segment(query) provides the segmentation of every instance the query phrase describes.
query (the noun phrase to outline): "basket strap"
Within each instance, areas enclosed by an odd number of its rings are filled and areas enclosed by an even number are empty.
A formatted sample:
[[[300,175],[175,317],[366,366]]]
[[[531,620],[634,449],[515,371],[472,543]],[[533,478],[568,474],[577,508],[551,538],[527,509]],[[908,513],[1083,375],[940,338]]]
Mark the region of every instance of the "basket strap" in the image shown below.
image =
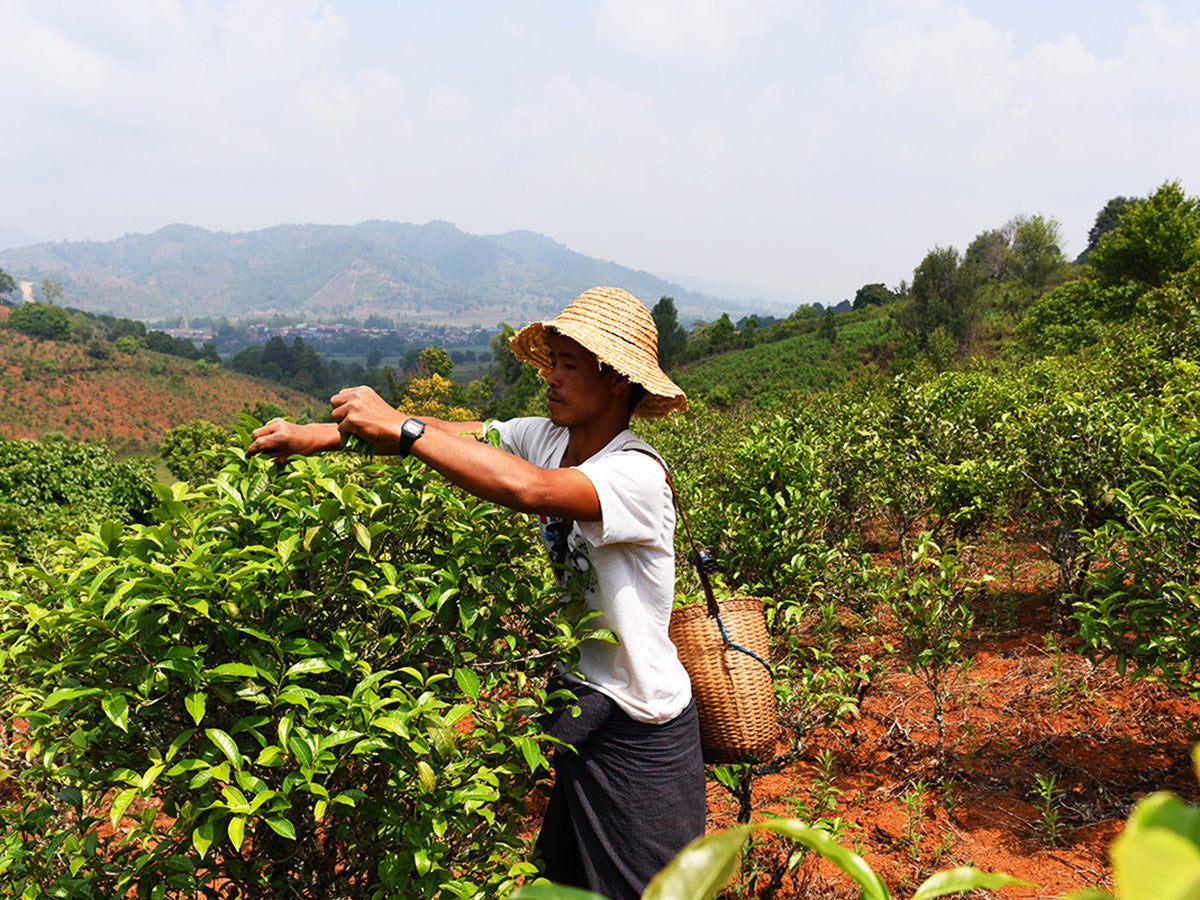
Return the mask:
[[[715,570],[715,563],[710,556],[698,549],[690,528],[670,471],[663,460],[654,453],[644,448],[627,446],[624,449],[642,453],[654,459],[663,470],[672,495],[674,505],[683,524],[687,537],[692,549],[692,561],[698,573],[700,581],[705,593],[709,618],[715,618],[722,638],[726,645],[751,657],[764,666],[773,679],[773,670],[770,664],[760,656],[747,648],[732,641],[729,637],[719,612],[719,606],[708,575]]]
[[[719,619],[719,607],[709,577],[710,572],[714,570],[712,558],[701,552],[697,547],[670,471],[663,460],[649,450],[639,447],[628,446],[623,449],[641,453],[655,460],[662,468],[672,495],[673,503],[682,522],[692,551],[691,560],[698,573],[700,581],[706,596],[708,615]],[[722,637],[725,636],[723,624],[721,626]]]

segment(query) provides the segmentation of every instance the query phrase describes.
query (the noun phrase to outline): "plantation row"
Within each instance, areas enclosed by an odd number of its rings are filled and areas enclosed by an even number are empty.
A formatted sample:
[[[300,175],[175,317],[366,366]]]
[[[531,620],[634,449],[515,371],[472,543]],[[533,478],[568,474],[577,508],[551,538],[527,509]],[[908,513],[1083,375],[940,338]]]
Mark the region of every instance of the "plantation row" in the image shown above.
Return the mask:
[[[1058,571],[1060,606],[1094,647],[1188,691],[1200,688],[1191,664],[1200,647],[1192,622],[1200,576],[1200,418],[1200,369],[1190,360],[1160,357],[1132,337],[1125,346],[1107,345],[1093,356],[1044,361],[1016,368],[987,364],[928,377],[862,383],[791,410],[761,413],[734,424],[712,411],[698,410],[690,420],[655,424],[651,438],[679,465],[701,542],[720,548],[730,583],[775,600],[783,608],[872,595],[896,586],[864,579],[863,551],[895,547],[907,561],[920,535],[967,561],[973,546],[1013,532],[1034,540]]]

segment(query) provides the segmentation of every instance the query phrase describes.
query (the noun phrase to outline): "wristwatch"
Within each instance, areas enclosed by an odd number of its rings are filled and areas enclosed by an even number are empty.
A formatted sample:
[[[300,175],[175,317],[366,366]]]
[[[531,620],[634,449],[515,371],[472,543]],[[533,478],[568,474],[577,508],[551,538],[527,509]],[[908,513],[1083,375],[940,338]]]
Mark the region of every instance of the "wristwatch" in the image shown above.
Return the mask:
[[[416,418],[408,418],[403,424],[400,433],[398,455],[405,458],[410,454],[413,443],[422,436],[425,430],[425,424]]]

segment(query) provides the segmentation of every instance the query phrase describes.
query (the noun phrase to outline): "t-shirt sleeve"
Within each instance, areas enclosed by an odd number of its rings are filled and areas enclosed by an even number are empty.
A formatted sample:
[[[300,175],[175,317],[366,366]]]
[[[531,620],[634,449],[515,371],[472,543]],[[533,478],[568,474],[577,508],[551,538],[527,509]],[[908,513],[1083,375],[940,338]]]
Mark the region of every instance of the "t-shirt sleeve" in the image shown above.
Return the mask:
[[[656,460],[640,452],[625,451],[606,454],[598,459],[584,462],[578,467],[591,481],[600,500],[601,517],[599,521],[577,523],[585,538],[595,546],[621,542],[636,543],[654,543],[662,532],[664,516],[670,513],[671,502],[663,470]]]

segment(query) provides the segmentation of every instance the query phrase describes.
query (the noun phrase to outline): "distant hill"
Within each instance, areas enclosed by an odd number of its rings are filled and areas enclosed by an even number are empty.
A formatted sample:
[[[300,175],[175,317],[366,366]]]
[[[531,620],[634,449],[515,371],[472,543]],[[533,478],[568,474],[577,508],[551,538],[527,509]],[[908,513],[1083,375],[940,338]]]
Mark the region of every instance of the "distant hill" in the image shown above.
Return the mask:
[[[166,430],[195,418],[204,418],[224,426],[233,425],[240,410],[262,403],[273,405],[288,415],[318,417],[328,408],[309,396],[227,370],[144,350],[132,354],[116,352],[108,360],[90,357],[84,344],[40,340],[0,327],[0,439],[38,438],[55,431],[75,439],[104,442],[123,453],[145,452],[157,446]],[[9,311],[0,305],[0,321]]]
[[[14,247],[20,247],[40,242],[44,239],[20,229],[0,224],[0,250],[5,250]]]
[[[651,274],[585,256],[541,235],[523,230],[490,237],[469,235],[446,221],[418,225],[371,220],[354,226],[284,225],[246,233],[213,232],[187,225],[171,225],[148,235],[129,235],[113,241],[41,243],[0,252],[0,266],[18,282],[38,282],[49,277],[65,285],[61,303],[86,310],[151,321],[184,315],[239,318],[277,314],[300,315],[316,319],[361,318],[376,314],[403,321],[492,326],[504,320],[514,325],[554,314],[564,303],[589,287],[608,283],[628,289],[651,307],[664,295],[673,296],[682,323],[743,311],[743,304],[692,291]]]

